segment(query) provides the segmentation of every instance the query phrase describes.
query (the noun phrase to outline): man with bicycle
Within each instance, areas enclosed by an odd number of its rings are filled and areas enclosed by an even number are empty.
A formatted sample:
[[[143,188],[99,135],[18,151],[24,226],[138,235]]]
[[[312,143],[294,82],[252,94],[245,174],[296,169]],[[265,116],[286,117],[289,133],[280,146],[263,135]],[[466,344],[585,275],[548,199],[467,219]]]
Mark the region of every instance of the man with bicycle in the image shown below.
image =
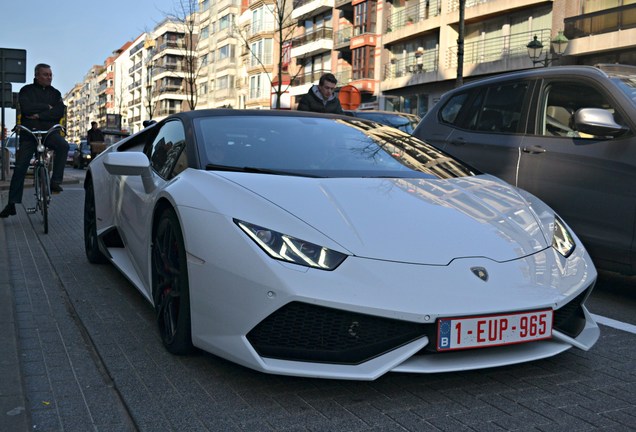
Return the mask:
[[[35,76],[33,84],[26,85],[19,91],[19,103],[21,115],[21,124],[32,130],[47,130],[59,123],[64,116],[66,108],[60,92],[51,86],[52,78],[52,71],[49,65],[41,63],[35,66]],[[37,145],[34,136],[23,132],[20,136],[20,144],[16,156],[15,166],[10,185],[8,203],[0,214],[0,219],[16,214],[15,204],[21,204],[25,178],[31,159],[35,152]],[[58,193],[63,190],[61,186],[69,145],[59,132],[55,131],[49,135],[44,144],[49,148],[54,150],[55,154],[50,188],[52,193]]]

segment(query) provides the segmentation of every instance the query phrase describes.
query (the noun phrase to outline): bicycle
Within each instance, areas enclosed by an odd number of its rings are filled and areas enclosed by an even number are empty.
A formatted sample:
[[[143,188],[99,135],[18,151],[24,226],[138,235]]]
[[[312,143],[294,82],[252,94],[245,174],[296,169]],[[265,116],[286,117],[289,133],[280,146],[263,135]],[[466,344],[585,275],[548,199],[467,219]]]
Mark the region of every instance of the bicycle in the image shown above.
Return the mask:
[[[40,210],[43,219],[44,233],[48,234],[48,208],[51,198],[50,180],[49,175],[47,149],[44,144],[51,133],[57,130],[65,131],[62,125],[56,124],[47,131],[35,130],[31,130],[24,126],[18,124],[16,127],[29,133],[35,138],[37,144],[36,149],[36,155],[34,167],[34,171],[35,207],[27,208],[27,214],[33,214]]]

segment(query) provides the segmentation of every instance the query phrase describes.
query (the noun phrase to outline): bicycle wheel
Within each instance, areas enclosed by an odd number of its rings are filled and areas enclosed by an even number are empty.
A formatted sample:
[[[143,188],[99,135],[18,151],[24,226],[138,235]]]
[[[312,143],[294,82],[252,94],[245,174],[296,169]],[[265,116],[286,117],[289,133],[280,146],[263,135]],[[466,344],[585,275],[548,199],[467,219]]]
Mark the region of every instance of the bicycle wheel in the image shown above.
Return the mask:
[[[48,174],[46,169],[43,165],[38,168],[38,174],[37,174],[39,190],[38,202],[43,219],[44,233],[47,234],[48,232],[48,207],[49,197]]]

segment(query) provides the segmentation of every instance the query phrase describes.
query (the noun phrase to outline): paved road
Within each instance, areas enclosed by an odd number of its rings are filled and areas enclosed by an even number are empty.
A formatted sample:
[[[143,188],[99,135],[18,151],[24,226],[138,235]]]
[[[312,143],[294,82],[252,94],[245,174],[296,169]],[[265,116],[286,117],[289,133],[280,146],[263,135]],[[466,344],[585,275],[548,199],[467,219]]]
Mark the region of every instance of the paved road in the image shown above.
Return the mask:
[[[37,216],[28,216],[21,207],[17,216],[0,223],[0,249],[7,249],[3,267],[10,283],[27,411],[8,406],[0,423],[0,431],[8,422],[22,419],[29,431],[365,431],[495,431],[499,430],[540,431],[633,430],[636,425],[636,334],[603,325],[600,342],[589,352],[572,350],[550,359],[514,366],[470,372],[430,375],[388,374],[373,382],[359,382],[282,377],[257,373],[205,353],[184,357],[171,356],[163,348],[155,327],[153,309],[111,265],[89,265],[84,257],[82,231],[83,189],[66,185],[65,192],[54,197],[49,234],[44,236]],[[612,280],[591,299],[593,313],[618,314],[634,321],[635,298],[612,290]]]

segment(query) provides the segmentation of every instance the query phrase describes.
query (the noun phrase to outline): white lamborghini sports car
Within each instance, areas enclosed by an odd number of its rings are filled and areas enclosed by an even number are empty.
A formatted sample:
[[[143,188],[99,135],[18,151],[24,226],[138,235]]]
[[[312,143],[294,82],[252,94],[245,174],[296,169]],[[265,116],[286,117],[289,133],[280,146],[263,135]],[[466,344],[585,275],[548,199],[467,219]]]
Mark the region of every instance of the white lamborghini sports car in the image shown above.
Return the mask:
[[[584,305],[598,275],[583,245],[562,219],[537,198],[496,178],[477,171],[420,140],[391,127],[356,118],[299,112],[232,110],[217,109],[177,113],[108,148],[90,164],[85,181],[85,245],[88,261],[113,263],[155,307],[162,342],[171,353],[184,354],[196,347],[244,366],[269,373],[311,377],[372,380],[388,372],[430,373],[496,367],[554,356],[570,348],[589,350],[599,338],[599,329]]]

